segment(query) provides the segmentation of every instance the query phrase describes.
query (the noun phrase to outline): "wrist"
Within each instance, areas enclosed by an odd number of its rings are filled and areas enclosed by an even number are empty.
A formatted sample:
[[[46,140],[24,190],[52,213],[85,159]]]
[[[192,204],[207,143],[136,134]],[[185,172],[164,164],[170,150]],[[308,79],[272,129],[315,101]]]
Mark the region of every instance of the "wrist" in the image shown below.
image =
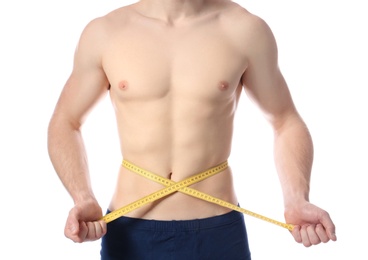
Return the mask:
[[[79,193],[74,195],[73,198],[74,203],[75,205],[89,203],[93,203],[97,202],[95,197],[93,193],[91,192],[82,192],[84,193],[79,192]]]
[[[295,193],[290,193],[286,195],[284,195],[284,205],[285,209],[289,208],[293,208],[297,205],[302,205],[309,202],[309,193],[293,192]]]
[[[305,214],[308,214],[308,210],[310,207],[311,203],[307,200],[295,200],[295,201],[286,205],[284,209],[284,216],[287,223],[296,224],[301,225],[299,224],[303,224],[301,220],[302,216],[305,216]]]

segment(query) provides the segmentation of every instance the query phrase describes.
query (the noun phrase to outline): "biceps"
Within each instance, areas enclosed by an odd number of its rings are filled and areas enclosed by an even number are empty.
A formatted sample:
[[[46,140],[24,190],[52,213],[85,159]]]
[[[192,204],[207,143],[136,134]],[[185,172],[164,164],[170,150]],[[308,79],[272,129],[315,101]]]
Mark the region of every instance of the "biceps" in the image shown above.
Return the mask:
[[[247,94],[251,99],[261,110],[264,114],[267,119],[272,123],[277,121],[284,116],[295,112],[295,107],[289,90],[286,82],[278,67],[273,70],[265,70],[261,71],[261,69],[257,72],[249,70],[245,76],[244,84],[245,90]]]
[[[66,120],[67,120],[74,125],[80,125],[84,122],[85,118],[90,111],[99,100],[107,93],[108,89],[108,82],[102,72],[96,71],[97,72],[83,73],[79,73],[73,72],[67,81],[62,91],[55,109],[55,115],[61,116]]]

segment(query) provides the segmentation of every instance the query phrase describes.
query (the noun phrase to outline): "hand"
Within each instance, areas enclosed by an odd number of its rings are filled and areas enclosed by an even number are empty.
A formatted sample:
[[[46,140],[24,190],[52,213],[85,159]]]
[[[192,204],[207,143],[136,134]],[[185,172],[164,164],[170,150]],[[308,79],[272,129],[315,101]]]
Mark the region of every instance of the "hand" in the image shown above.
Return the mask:
[[[320,242],[326,243],[331,240],[336,242],[337,238],[335,232],[335,226],[330,217],[328,213],[324,210],[306,201],[300,204],[291,207],[287,207],[285,211],[285,218],[286,222],[295,225],[291,232],[296,242],[301,243],[306,247],[319,244]]]
[[[89,202],[83,202],[83,204],[78,204],[73,207],[70,211],[67,220],[64,231],[65,236],[75,242],[81,243],[87,241],[92,241],[100,239],[107,231],[107,226],[105,222],[101,220],[102,216],[102,211],[100,207],[96,201]]]

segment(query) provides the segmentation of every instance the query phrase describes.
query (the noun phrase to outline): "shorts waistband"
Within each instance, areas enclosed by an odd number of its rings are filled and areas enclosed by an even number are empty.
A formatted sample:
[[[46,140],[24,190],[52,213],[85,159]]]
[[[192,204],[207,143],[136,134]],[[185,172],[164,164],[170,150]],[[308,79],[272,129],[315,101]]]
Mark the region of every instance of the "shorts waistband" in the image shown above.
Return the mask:
[[[150,230],[155,231],[189,231],[194,230],[216,228],[234,223],[236,221],[242,220],[244,217],[242,213],[235,211],[231,211],[222,215],[205,218],[189,220],[152,220],[146,219],[134,218],[123,216],[108,224],[109,225],[129,226],[129,228],[138,229]],[[111,212],[108,209],[107,213]]]

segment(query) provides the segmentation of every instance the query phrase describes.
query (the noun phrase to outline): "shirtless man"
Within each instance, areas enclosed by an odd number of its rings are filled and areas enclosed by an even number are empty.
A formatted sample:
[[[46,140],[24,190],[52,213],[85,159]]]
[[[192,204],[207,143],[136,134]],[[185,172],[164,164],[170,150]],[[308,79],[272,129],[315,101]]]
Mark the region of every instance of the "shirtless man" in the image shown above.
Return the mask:
[[[240,217],[228,209],[178,192],[136,210],[108,224],[101,220],[103,212],[92,190],[84,145],[80,129],[92,107],[109,92],[116,115],[121,148],[123,158],[145,169],[177,182],[226,161],[230,154],[232,138],[234,114],[243,89],[258,105],[274,130],[276,167],[283,191],[286,223],[295,225],[291,233],[295,240],[307,247],[332,240],[336,240],[335,227],[327,212],[309,202],[310,176],[313,158],[313,145],[308,129],[295,108],[286,83],[278,67],[277,48],[272,32],[264,21],[230,0],[142,0],[137,3],[120,8],[90,22],[83,31],[75,53],[74,68],[62,92],[49,125],[48,140],[49,154],[56,171],[75,203],[68,216],[65,228],[65,236],[76,242],[96,240],[102,238],[102,259],[167,259],[174,254],[174,259],[223,259],[221,249],[228,250],[227,259],[250,259],[244,222]],[[109,210],[113,211],[164,187],[146,179],[121,166]],[[229,167],[219,173],[191,187],[234,204],[238,202],[233,186],[231,169]],[[213,225],[214,229],[209,233],[196,229],[194,233],[181,230],[182,226],[199,225],[206,227]],[[233,230],[229,225],[230,234],[226,234],[220,226],[230,219],[239,219]],[[178,251],[182,247],[190,247],[190,256]],[[165,229],[144,231],[147,226]],[[132,229],[142,224],[140,231]],[[236,255],[231,256],[230,252],[237,251]]]

